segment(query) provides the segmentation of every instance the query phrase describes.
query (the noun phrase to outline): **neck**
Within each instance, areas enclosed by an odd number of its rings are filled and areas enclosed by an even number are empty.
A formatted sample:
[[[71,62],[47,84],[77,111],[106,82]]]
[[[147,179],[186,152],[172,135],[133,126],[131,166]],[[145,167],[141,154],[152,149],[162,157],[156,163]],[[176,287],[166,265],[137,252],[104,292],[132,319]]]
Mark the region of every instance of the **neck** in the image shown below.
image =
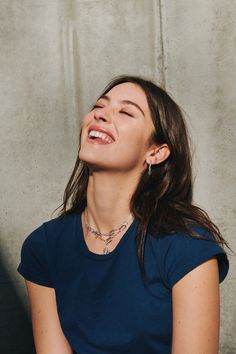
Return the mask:
[[[140,176],[132,174],[123,175],[116,173],[110,174],[103,172],[94,172],[90,175],[87,190],[87,214],[88,222],[90,223],[99,230],[105,232],[115,228],[130,217],[130,200],[136,188]]]

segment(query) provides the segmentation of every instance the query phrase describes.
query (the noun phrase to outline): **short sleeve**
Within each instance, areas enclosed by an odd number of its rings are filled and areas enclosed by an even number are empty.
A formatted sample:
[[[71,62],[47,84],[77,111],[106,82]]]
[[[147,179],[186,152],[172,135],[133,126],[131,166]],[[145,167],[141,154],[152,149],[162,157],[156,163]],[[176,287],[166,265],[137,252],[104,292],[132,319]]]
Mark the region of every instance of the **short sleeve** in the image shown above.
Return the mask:
[[[24,241],[21,250],[21,260],[17,270],[25,279],[35,283],[41,285],[49,287],[53,287],[50,275],[48,260],[48,252],[44,227],[44,224],[42,224],[29,235]]]
[[[212,235],[202,228],[195,230],[203,239],[201,239],[184,234],[178,233],[162,238],[162,248],[161,252],[162,256],[162,264],[165,281],[168,287],[172,288],[176,282],[202,263],[216,256],[218,262],[219,276],[219,283],[221,283],[225,278],[228,272],[229,266],[229,262],[226,254],[223,248],[218,244],[212,241]]]

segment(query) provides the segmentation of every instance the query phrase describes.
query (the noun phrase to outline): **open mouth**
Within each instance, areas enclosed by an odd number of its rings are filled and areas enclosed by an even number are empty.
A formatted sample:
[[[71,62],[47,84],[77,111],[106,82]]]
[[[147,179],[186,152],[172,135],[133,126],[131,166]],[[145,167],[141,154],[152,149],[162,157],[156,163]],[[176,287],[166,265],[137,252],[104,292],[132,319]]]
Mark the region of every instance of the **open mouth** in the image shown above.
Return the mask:
[[[91,140],[91,141],[105,144],[109,144],[115,141],[111,138],[111,136],[103,132],[98,131],[94,130],[90,130],[88,136],[89,140]]]

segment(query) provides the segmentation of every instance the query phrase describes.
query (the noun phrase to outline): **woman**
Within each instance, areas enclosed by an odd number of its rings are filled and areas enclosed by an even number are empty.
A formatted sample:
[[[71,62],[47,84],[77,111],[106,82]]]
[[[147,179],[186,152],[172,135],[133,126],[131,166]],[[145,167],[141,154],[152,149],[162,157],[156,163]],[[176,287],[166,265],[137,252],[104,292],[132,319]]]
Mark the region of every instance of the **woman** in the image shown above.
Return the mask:
[[[83,354],[108,354],[112,353],[143,354],[214,354],[218,353],[219,339],[220,305],[219,284],[227,274],[229,266],[227,256],[222,246],[227,245],[216,226],[212,223],[206,213],[192,204],[191,158],[186,128],[180,109],[169,95],[150,81],[137,77],[122,76],[115,79],[108,85],[91,110],[85,117],[82,124],[78,157],[72,174],[65,191],[61,212],[57,218],[45,222],[28,236],[23,245],[21,263],[17,270],[25,277],[31,307],[34,338],[38,354],[68,354],[73,352]]]

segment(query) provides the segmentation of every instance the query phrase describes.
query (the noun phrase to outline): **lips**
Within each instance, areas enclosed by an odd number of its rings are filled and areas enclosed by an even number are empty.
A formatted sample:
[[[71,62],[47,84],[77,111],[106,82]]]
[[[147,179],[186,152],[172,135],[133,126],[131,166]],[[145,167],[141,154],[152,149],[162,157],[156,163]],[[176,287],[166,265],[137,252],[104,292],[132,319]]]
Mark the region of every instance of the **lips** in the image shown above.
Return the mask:
[[[99,126],[96,126],[94,125],[90,127],[88,131],[88,137],[91,138],[95,139],[97,138],[107,142],[108,143],[114,142],[115,140],[115,139],[112,133],[108,130]]]

